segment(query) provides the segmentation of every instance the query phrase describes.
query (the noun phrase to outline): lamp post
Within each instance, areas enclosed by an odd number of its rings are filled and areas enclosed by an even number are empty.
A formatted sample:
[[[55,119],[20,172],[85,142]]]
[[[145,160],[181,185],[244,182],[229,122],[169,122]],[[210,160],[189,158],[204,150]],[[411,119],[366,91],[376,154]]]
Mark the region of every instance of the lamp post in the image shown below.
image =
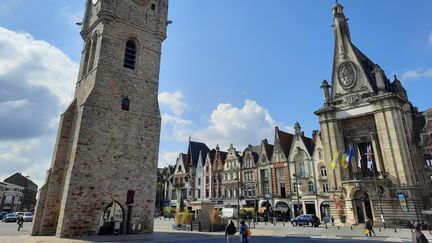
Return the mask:
[[[378,202],[380,210],[380,214],[384,229],[386,229],[386,226],[384,218],[383,209],[381,201],[381,194],[379,190],[378,185],[376,173],[376,167],[373,163],[372,165],[372,170],[375,184],[375,188],[378,198]],[[376,133],[370,132],[371,144],[373,140],[374,142],[374,134]],[[369,156],[372,157],[373,153],[368,151],[366,154],[369,158]]]

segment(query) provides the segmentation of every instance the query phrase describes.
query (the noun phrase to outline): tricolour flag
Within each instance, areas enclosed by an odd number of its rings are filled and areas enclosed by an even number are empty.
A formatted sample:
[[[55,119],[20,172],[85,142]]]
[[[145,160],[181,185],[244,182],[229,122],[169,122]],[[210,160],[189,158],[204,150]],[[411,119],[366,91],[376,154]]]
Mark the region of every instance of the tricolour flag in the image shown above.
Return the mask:
[[[358,161],[357,161],[358,163],[358,167],[360,168],[363,166],[361,165],[362,159],[359,147],[357,145],[358,153]]]
[[[372,155],[371,146],[371,144],[368,144],[367,149],[367,154],[366,152],[367,158],[367,165],[368,169],[372,169],[373,162],[372,157],[373,153]]]
[[[336,150],[333,157],[332,163],[331,165],[333,170],[337,168],[337,163],[339,155],[338,151]]]
[[[348,165],[351,163],[352,158],[354,155],[354,150],[352,146],[350,146],[348,156],[346,157],[346,161]]]

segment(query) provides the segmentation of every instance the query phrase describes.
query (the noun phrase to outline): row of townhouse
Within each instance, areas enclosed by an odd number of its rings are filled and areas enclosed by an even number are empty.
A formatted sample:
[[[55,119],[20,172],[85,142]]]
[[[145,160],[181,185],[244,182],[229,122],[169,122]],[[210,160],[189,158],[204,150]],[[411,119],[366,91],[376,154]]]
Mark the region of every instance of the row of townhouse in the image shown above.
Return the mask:
[[[274,144],[270,144],[267,139],[263,139],[257,146],[248,145],[243,151],[237,151],[232,144],[226,152],[220,150],[219,146],[211,150],[204,143],[189,141],[188,153],[179,153],[172,175],[166,176],[165,191],[165,197],[171,207],[183,209],[190,206],[191,201],[202,200],[210,200],[215,203],[215,208],[232,207],[240,207],[244,209],[255,209],[259,211],[270,210],[277,215],[289,217],[303,213],[315,214],[322,219],[330,216],[328,194],[327,171],[325,166],[320,131],[313,131],[312,138],[306,137],[301,129],[300,124],[296,122],[293,134],[283,131],[275,127]]]

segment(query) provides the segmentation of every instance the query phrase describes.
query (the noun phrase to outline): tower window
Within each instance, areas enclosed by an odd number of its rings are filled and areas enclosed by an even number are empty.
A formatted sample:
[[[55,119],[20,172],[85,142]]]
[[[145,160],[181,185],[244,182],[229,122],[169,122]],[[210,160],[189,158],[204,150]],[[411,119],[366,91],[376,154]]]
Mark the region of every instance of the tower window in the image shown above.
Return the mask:
[[[135,69],[136,60],[136,56],[137,52],[136,45],[132,40],[130,40],[126,42],[125,56],[124,59],[124,67],[132,69]]]
[[[155,4],[151,4],[151,10],[153,10],[153,12],[156,8]]]
[[[121,109],[127,111],[129,111],[130,100],[127,98],[123,98],[122,101]]]

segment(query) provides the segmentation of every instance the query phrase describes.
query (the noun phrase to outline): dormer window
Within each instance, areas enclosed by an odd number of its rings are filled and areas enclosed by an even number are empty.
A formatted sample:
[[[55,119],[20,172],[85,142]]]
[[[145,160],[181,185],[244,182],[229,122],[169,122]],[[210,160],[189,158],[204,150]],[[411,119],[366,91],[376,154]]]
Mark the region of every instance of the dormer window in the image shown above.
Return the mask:
[[[135,69],[136,61],[137,50],[135,42],[131,40],[130,40],[126,42],[125,52],[124,63],[124,67],[131,69]]]

